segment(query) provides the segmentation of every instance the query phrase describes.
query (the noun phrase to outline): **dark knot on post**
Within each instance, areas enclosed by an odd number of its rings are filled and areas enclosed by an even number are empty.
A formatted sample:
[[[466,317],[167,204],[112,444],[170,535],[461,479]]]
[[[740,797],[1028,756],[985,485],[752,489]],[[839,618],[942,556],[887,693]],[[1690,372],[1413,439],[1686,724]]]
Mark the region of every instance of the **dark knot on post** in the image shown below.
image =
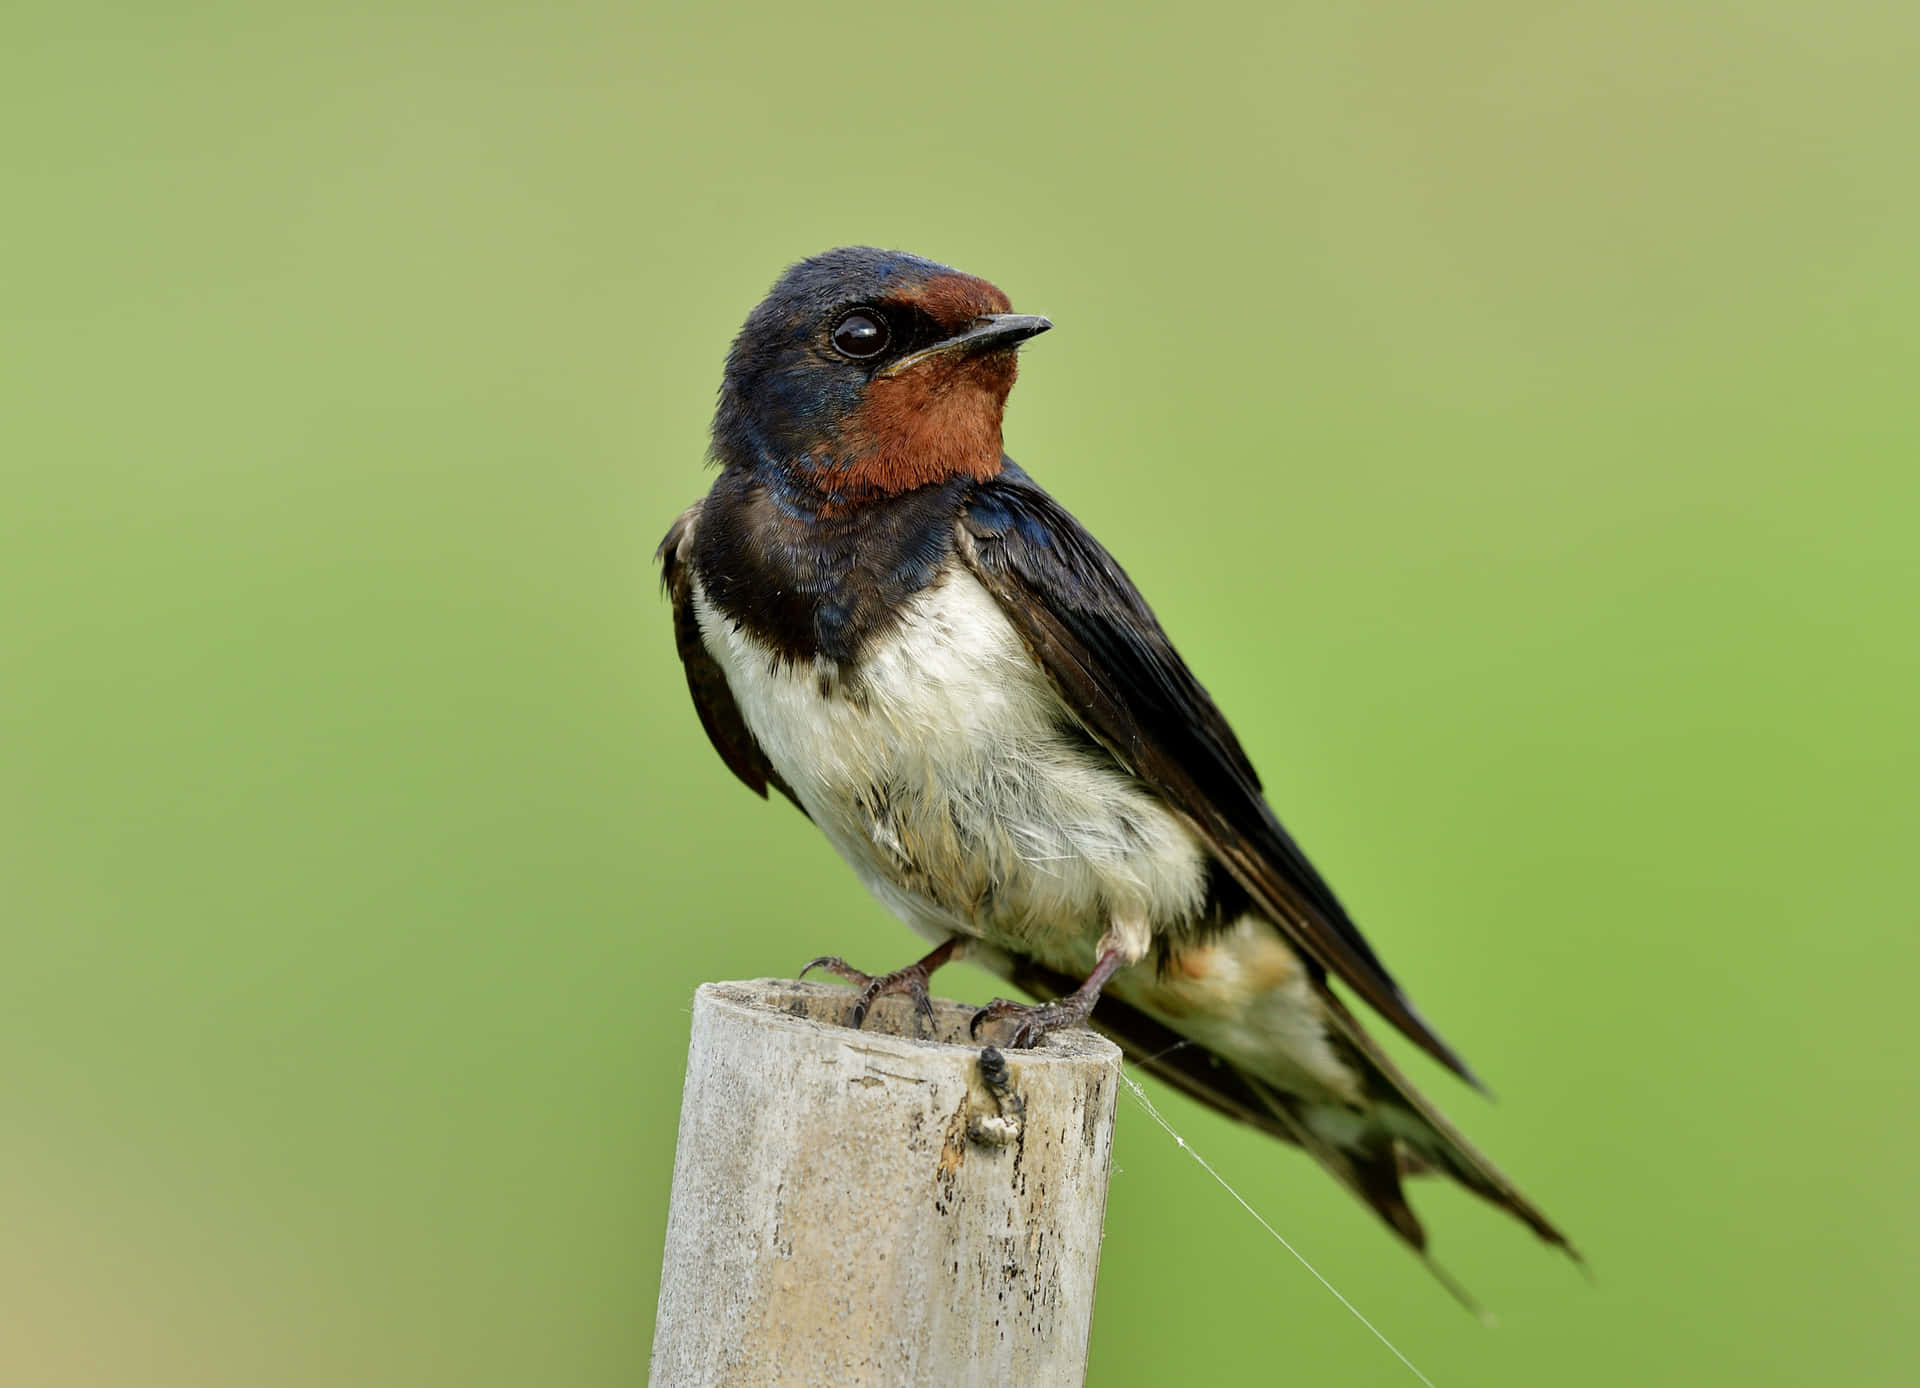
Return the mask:
[[[986,1102],[975,1104],[969,1118],[968,1134],[971,1139],[984,1145],[1002,1147],[1011,1145],[1019,1139],[1024,1123],[1025,1103],[1014,1087],[1014,1078],[1003,1054],[996,1047],[988,1046],[978,1056],[978,1071]]]

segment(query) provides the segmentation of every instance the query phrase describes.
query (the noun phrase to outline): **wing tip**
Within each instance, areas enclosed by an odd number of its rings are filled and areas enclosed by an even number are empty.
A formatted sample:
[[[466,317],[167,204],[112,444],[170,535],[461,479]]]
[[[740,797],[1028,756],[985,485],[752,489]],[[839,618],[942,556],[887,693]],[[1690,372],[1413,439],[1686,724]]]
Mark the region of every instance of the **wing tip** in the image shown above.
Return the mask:
[[[1497,1101],[1497,1094],[1476,1071],[1471,1068],[1457,1053],[1442,1045],[1445,1053],[1442,1059],[1449,1069],[1469,1087],[1490,1101]]]
[[[1423,1050],[1471,1088],[1490,1101],[1497,1101],[1496,1093],[1450,1044],[1446,1042],[1404,994],[1395,987],[1392,1000],[1401,1015],[1382,1009],[1383,1013]]]

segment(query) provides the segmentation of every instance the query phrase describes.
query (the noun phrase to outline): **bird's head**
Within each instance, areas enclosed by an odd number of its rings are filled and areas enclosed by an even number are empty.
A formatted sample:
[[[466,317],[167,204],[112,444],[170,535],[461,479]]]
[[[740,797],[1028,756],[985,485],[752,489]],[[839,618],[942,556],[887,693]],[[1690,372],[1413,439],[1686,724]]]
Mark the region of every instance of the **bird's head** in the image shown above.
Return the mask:
[[[853,504],[961,476],[985,480],[1002,467],[1001,420],[1016,373],[1016,345],[1052,326],[1046,318],[1012,314],[1006,294],[983,280],[905,253],[855,247],[833,250],[795,264],[751,313],[730,350],[714,426],[713,456],[724,466],[772,472],[817,495],[824,504]]]

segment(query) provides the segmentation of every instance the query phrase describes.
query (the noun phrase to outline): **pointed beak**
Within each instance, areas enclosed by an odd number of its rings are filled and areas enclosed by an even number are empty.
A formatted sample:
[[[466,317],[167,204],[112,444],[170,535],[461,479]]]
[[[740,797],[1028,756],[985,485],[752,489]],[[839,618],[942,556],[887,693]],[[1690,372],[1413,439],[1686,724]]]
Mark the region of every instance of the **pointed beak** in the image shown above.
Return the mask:
[[[963,331],[895,361],[878,373],[882,377],[895,375],[935,356],[966,355],[1012,347],[1053,327],[1050,320],[1042,316],[1017,314],[995,314],[978,317]]]

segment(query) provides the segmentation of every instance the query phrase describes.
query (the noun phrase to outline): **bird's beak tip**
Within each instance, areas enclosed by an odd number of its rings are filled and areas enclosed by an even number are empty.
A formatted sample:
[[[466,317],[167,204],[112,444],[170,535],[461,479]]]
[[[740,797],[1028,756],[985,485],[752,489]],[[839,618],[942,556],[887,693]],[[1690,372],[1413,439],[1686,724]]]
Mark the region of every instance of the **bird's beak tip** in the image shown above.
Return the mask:
[[[894,376],[935,356],[1009,349],[1055,326],[1051,320],[1043,316],[1005,313],[980,315],[963,331],[911,354],[882,369],[880,376]]]
[[[1049,331],[1055,326],[1051,319],[1041,315],[1015,314],[1009,313],[986,316],[978,321],[982,327],[991,325],[997,332],[1018,341]]]

